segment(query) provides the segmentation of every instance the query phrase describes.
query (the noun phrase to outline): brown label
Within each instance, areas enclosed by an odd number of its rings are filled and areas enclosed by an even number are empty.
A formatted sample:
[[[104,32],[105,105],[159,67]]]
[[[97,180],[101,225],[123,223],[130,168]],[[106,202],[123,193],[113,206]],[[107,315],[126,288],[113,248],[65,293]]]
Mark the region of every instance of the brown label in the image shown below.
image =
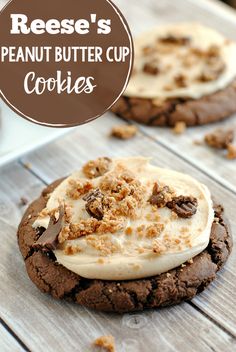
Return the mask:
[[[133,64],[133,43],[129,28],[122,14],[110,0],[12,0],[2,10],[0,16],[0,41],[1,45],[0,60],[0,92],[2,97],[11,108],[23,117],[33,122],[49,126],[60,127],[66,127],[78,125],[91,121],[101,115],[113,105],[126,88]]]

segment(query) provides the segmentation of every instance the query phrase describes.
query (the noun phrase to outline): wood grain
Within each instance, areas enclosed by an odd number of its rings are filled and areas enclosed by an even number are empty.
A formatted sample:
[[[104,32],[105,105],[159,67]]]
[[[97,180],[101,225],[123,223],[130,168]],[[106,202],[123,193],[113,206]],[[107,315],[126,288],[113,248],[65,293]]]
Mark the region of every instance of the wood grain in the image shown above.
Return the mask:
[[[18,352],[23,352],[24,350],[17,342],[1,324],[0,326],[0,351],[3,352],[13,352],[11,351]]]

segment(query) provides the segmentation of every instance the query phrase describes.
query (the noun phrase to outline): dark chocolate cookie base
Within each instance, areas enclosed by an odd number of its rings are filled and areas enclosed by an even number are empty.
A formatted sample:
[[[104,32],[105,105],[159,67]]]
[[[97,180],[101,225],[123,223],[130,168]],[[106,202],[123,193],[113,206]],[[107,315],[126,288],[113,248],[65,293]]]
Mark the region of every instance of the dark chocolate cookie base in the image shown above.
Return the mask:
[[[188,126],[202,125],[222,120],[236,112],[236,81],[234,81],[224,89],[213,94],[195,100],[191,99],[170,99],[158,107],[153,104],[151,99],[133,98],[122,96],[112,108],[112,111],[116,114],[121,117],[152,126],[173,126],[178,122],[182,121]]]
[[[103,311],[126,312],[142,310],[148,308],[155,308],[162,307],[179,303],[183,301],[192,299],[195,295],[204,290],[216,276],[217,271],[221,268],[226,261],[231,251],[232,245],[232,240],[229,228],[223,216],[223,210],[220,206],[215,209],[216,216],[219,220],[213,223],[211,234],[211,239],[208,248],[193,259],[193,263],[187,263],[186,266],[171,270],[167,273],[144,279],[124,281],[115,281],[91,280],[83,278],[75,274],[61,265],[57,264],[52,253],[46,254],[38,250],[33,249],[32,245],[39,237],[31,226],[37,217],[38,213],[44,208],[47,200],[47,194],[51,192],[61,181],[60,179],[45,189],[40,198],[33,202],[26,211],[19,226],[18,233],[18,239],[19,247],[23,256],[28,274],[31,279],[41,291],[51,294],[54,298],[70,300],[74,302],[90,308]]]

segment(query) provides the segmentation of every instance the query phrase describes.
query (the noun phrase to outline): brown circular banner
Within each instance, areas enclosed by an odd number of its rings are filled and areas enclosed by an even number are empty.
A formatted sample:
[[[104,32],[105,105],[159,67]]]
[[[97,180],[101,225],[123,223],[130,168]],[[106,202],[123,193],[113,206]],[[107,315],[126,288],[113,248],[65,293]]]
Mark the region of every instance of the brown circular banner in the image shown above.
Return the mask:
[[[0,93],[5,102],[16,112],[23,117],[33,122],[47,126],[60,127],[70,127],[88,122],[100,116],[114,104],[126,88],[132,68],[133,60],[133,44],[131,34],[126,21],[115,5],[109,0],[15,0],[11,0],[2,10],[0,14],[0,41],[1,45],[0,60]]]

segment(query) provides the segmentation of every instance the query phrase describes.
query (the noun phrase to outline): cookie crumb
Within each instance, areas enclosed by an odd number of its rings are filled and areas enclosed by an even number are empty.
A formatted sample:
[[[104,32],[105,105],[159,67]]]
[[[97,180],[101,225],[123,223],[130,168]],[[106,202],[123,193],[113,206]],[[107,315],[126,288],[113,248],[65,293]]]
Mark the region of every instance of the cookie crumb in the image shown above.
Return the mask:
[[[24,206],[28,204],[29,201],[28,200],[26,197],[21,197],[20,200],[19,204],[20,206]]]
[[[193,140],[193,144],[197,146],[199,146],[203,145],[203,141],[199,140]]]
[[[30,163],[24,163],[24,167],[29,170],[31,170],[32,166]]]
[[[232,160],[236,159],[236,145],[230,144],[227,147],[227,153],[226,158],[230,160]]]
[[[132,125],[117,125],[112,128],[111,135],[112,136],[119,139],[125,140],[133,138],[137,134],[138,130],[138,129],[136,126]]]
[[[115,341],[113,336],[112,335],[108,335],[106,336],[102,336],[96,339],[93,343],[93,345],[97,347],[101,347],[104,351],[111,352],[115,352]]]
[[[182,121],[180,121],[176,123],[172,131],[174,132],[172,133],[179,135],[184,133],[186,129],[186,123]]]
[[[187,261],[189,264],[193,264],[193,259],[192,258]]]
[[[208,134],[206,134],[204,139],[206,144],[211,147],[217,149],[225,149],[233,142],[234,136],[234,131],[231,129],[224,130],[224,129],[219,128]]]

